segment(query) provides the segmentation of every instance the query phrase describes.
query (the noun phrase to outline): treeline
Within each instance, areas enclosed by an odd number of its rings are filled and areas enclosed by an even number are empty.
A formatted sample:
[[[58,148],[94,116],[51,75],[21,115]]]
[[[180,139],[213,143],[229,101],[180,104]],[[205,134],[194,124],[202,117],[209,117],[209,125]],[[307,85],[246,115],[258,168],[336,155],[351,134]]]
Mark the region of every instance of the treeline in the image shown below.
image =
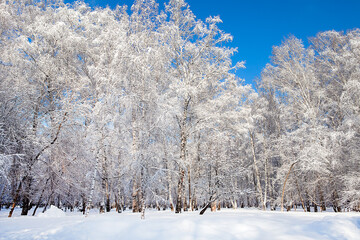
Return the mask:
[[[146,208],[170,209],[176,212],[198,209],[207,205],[213,210],[225,207],[258,207],[264,209],[301,207],[305,210],[330,207],[337,211],[360,210],[360,125],[360,30],[356,29],[345,33],[332,31],[320,33],[310,41],[310,46],[305,48],[301,41],[292,36],[274,49],[271,64],[267,65],[257,83],[257,91],[242,83],[235,73],[244,63],[232,64],[231,57],[237,50],[226,46],[232,37],[217,27],[221,22],[220,17],[208,17],[205,22],[197,19],[183,0],[170,0],[163,9],[153,0],[136,0],[130,10],[121,5],[114,9],[92,9],[84,3],[65,4],[61,1],[21,0],[17,1],[1,1],[0,7],[0,204],[10,208],[10,217],[15,206],[20,204],[23,215],[35,214],[39,206],[45,209],[52,204],[65,209],[87,211],[94,206],[106,212],[113,208],[120,212],[127,208],[143,214]]]

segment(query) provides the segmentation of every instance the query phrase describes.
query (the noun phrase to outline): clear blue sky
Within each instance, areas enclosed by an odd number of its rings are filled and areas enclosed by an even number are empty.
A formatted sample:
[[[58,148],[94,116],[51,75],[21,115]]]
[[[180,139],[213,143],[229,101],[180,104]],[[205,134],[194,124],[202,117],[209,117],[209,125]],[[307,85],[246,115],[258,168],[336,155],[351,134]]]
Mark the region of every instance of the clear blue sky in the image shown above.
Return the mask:
[[[239,77],[244,78],[247,83],[252,83],[253,79],[260,76],[261,71],[269,60],[273,45],[279,45],[284,38],[292,34],[301,39],[306,43],[308,38],[314,36],[321,31],[331,30],[344,31],[360,27],[360,0],[246,0],[187,0],[190,8],[198,18],[203,20],[209,16],[219,15],[224,22],[219,27],[234,36],[234,40],[229,46],[238,47],[238,53],[233,58],[233,62],[246,60],[246,69],[238,71]],[[91,6],[95,6],[106,7],[107,5],[113,8],[118,4],[132,6],[133,0],[84,0]],[[165,0],[158,0],[160,6],[163,6]],[[65,0],[65,2],[74,2],[71,0]]]

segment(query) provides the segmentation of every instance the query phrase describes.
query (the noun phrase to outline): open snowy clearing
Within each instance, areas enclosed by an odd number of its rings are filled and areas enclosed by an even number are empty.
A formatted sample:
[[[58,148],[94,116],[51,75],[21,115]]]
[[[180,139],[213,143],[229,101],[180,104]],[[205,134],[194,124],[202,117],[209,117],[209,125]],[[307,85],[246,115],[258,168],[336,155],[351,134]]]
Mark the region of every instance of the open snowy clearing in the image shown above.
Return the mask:
[[[279,212],[264,212],[252,209],[229,210],[225,209],[218,212],[207,212],[201,217],[198,212],[187,212],[176,215],[169,211],[147,211],[145,220],[140,220],[140,214],[134,214],[129,211],[119,214],[115,212],[100,214],[93,212],[87,219],[79,213],[64,213],[55,211],[57,209],[53,209],[46,214],[40,214],[36,217],[20,217],[19,212],[15,212],[15,217],[11,218],[6,217],[7,210],[0,211],[0,240],[21,239],[92,239],[96,240],[105,239],[201,239],[211,240],[228,239],[290,239],[294,240],[317,239],[339,239],[360,240],[360,213],[318,213],[290,212],[283,213]]]

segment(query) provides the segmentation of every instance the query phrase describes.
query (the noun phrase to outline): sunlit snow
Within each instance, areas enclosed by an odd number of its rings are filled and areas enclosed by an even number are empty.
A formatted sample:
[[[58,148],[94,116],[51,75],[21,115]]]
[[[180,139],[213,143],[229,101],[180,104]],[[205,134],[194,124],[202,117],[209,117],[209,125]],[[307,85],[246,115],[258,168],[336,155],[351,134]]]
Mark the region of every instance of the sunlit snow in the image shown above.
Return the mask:
[[[139,214],[135,214],[129,211],[120,214],[115,212],[100,214],[96,211],[90,213],[89,217],[85,217],[78,212],[67,212],[64,217],[51,213],[45,218],[28,216],[20,217],[20,211],[15,212],[15,218],[6,218],[7,211],[2,210],[0,220],[0,240],[21,239],[75,239],[79,240],[124,239],[128,240],[153,239],[202,239],[206,240],[233,239],[290,239],[294,240],[317,239],[341,239],[356,240],[360,239],[360,213],[333,213],[329,212],[317,213],[305,213],[300,211],[284,213],[280,212],[262,211],[254,209],[245,209],[233,210],[225,209],[217,212],[207,212],[201,217],[198,212],[185,212],[181,214],[175,214],[169,211],[147,211],[145,220],[141,220]],[[52,207],[49,212],[56,212]]]

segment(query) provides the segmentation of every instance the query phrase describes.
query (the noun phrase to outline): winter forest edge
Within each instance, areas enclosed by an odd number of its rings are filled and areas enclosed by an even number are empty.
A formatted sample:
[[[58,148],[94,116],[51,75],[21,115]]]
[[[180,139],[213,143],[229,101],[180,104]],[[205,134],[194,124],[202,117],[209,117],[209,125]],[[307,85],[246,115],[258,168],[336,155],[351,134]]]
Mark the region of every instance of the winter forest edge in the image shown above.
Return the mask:
[[[177,213],[190,210],[255,207],[266,210],[299,208],[304,211],[325,211],[330,207],[334,212],[360,210],[360,29],[355,29],[344,32],[329,31],[319,33],[311,39],[308,48],[294,36],[287,37],[280,46],[274,47],[270,62],[264,69],[254,88],[237,77],[236,72],[244,63],[233,63],[231,58],[237,49],[226,47],[232,36],[219,29],[220,17],[209,17],[204,21],[197,19],[184,0],[170,0],[161,11],[155,0],[136,0],[130,9],[120,5],[116,9],[102,8],[93,9],[81,2],[66,5],[61,1],[37,1],[0,1],[0,208],[7,207],[10,217],[16,205],[21,206],[21,215],[35,215],[39,207],[44,210],[52,204],[63,209],[82,211],[85,215],[92,207],[104,212],[115,208],[119,213],[127,209],[144,214],[146,208],[169,209]]]

